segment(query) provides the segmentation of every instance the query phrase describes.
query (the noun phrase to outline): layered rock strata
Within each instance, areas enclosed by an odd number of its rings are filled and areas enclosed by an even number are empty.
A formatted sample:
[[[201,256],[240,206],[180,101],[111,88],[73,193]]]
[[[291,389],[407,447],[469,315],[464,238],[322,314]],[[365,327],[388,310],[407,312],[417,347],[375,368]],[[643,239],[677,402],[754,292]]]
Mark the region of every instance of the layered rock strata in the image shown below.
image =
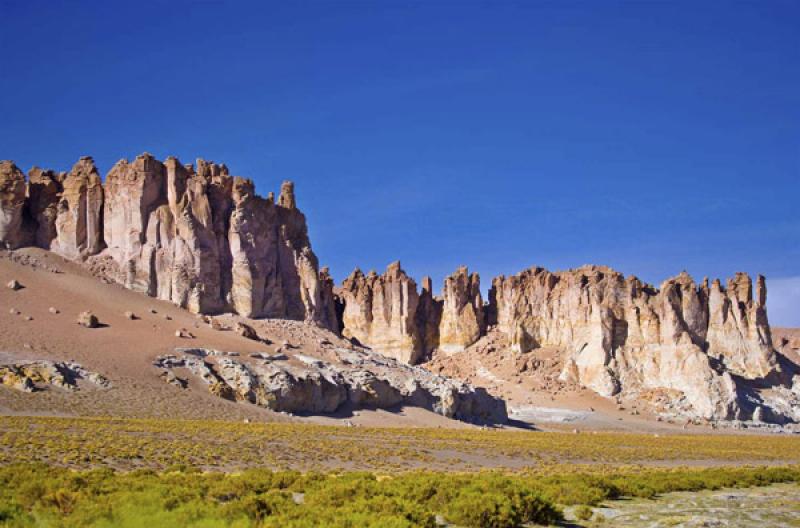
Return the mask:
[[[256,195],[252,180],[231,176],[226,166],[200,160],[193,167],[170,157],[163,163],[146,153],[132,161],[122,160],[115,164],[103,183],[91,157],[82,157],[67,175],[32,168],[27,186],[22,172],[12,162],[0,162],[0,244],[14,249],[28,244],[48,249],[68,258],[85,261],[92,269],[130,288],[173,303],[197,313],[232,311],[248,317],[270,317],[308,320],[338,331],[333,295],[333,283],[326,269],[321,272],[308,238],[305,217],[297,207],[293,183],[284,181],[278,201]]]

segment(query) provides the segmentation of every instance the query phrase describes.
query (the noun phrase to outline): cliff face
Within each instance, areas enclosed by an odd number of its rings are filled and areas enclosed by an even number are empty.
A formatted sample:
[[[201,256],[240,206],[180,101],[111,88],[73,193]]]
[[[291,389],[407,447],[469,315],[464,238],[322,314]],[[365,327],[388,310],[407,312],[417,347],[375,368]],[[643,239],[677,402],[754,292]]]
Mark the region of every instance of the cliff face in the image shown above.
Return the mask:
[[[312,321],[330,329],[337,329],[330,276],[319,273],[318,264],[309,242],[305,217],[297,208],[292,182],[283,182],[278,202],[256,196],[252,181],[231,176],[225,166],[198,160],[196,166],[181,164],[176,158],[169,158],[163,163],[145,153],[131,162],[122,159],[110,170],[104,185],[92,159],[84,156],[66,176],[33,168],[26,188],[24,176],[10,161],[0,164],[0,242],[12,248],[31,243],[73,259],[80,259],[125,286],[174,303],[197,313],[232,311],[250,317],[277,317]]]
[[[764,279],[759,277],[761,296],[753,301],[750,277],[739,273],[724,290],[716,280],[709,289],[707,281],[699,286],[685,273],[664,282],[659,290],[644,285],[634,277],[625,278],[611,269],[592,266],[554,274],[540,268],[530,269],[511,277],[499,277],[494,280],[490,295],[498,329],[506,335],[511,345],[522,352],[541,346],[559,347],[565,354],[562,378],[582,384],[605,396],[632,389],[664,389],[680,391],[698,414],[704,417],[734,418],[737,414],[737,393],[731,374],[752,380],[767,377],[777,366],[766,317]]]
[[[0,240],[2,246],[14,249],[24,244],[22,228],[23,216],[23,209],[25,202],[25,176],[11,161],[0,161]]]
[[[417,325],[417,311],[420,300],[415,281],[402,270],[398,261],[389,265],[385,273],[379,276],[374,271],[365,276],[358,268],[343,282],[339,295],[344,305],[342,335],[355,339],[359,342],[395,359],[411,364],[419,362],[424,352],[423,345],[424,340]]]
[[[425,279],[419,295],[413,282],[395,262],[382,276],[355,271],[344,283],[340,297],[344,304],[343,333],[380,352],[414,364],[434,354],[454,355],[472,346],[492,328],[517,355],[541,348],[560,349],[561,380],[585,386],[606,397],[624,394],[668,393],[695,417],[732,419],[742,415],[740,390],[735,379],[763,382],[779,369],[766,316],[766,289],[763,276],[757,279],[755,298],[750,277],[739,273],[723,288],[719,282],[697,284],[685,273],[666,281],[657,289],[605,267],[589,266],[556,274],[537,267],[509,277],[498,277],[493,281],[488,304],[482,302],[478,277],[463,267],[445,279],[441,298],[432,296],[430,279]]]
[[[390,265],[382,276],[372,272],[365,276],[360,270],[355,270],[344,282],[339,292],[340,299],[344,306],[343,319],[343,334],[382,353],[411,364],[420,362],[436,349],[450,353],[461,351],[479,339],[485,331],[484,303],[481,298],[479,276],[469,273],[466,267],[462,267],[446,279],[442,298],[433,296],[431,279],[427,277],[423,279],[421,293],[417,292],[416,282],[402,270],[399,261]]]

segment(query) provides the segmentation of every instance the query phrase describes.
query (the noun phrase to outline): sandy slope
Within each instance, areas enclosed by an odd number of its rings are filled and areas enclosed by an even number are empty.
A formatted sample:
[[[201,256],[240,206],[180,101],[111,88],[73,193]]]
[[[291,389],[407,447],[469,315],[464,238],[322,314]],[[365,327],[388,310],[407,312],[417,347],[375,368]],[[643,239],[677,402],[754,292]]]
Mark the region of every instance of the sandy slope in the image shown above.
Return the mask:
[[[398,413],[362,411],[355,416],[305,418],[293,417],[244,403],[240,404],[219,399],[202,387],[185,390],[164,383],[151,363],[156,356],[173,353],[175,347],[193,346],[245,353],[256,352],[272,353],[286,340],[297,346],[296,353],[316,356],[315,346],[322,337],[337,340],[332,334],[297,322],[275,320],[247,321],[274,344],[267,345],[246,339],[231,331],[213,330],[197,316],[172,305],[97,279],[79,265],[40,249],[24,249],[11,254],[3,252],[0,256],[0,352],[5,358],[75,360],[87,368],[105,375],[114,387],[104,391],[85,384],[75,394],[56,389],[27,394],[0,385],[0,414],[104,415],[138,417],[199,418],[265,421],[317,421],[340,423],[346,420],[367,425],[464,426],[422,409],[405,409]],[[92,311],[105,327],[88,330],[75,322],[81,311]],[[176,338],[175,331],[186,328],[196,339]],[[13,278],[25,287],[15,292],[5,286]],[[131,321],[123,314],[133,311],[140,319]],[[229,315],[222,318],[229,324],[239,318]],[[52,306],[59,314],[49,313]]]
[[[297,346],[296,354],[325,357],[318,343],[326,338],[339,347],[348,344],[329,332],[299,322],[279,320],[246,320],[273,343],[268,345],[243,338],[234,332],[211,329],[201,318],[175,306],[97,279],[81,266],[39,249],[25,249],[12,253],[0,252],[0,361],[11,359],[74,360],[110,379],[114,388],[104,390],[85,384],[75,394],[56,389],[27,394],[0,385],[0,414],[22,414],[191,418],[263,421],[311,421],[319,423],[393,426],[472,427],[418,408],[378,411],[342,412],[335,416],[298,417],[277,413],[250,404],[229,402],[213,396],[199,382],[185,391],[162,381],[152,362],[156,356],[173,353],[176,347],[203,347],[229,351],[274,353],[285,340]],[[431,370],[464,379],[508,400],[510,415],[521,426],[552,430],[593,429],[665,432],[686,430],[684,425],[660,422],[642,410],[637,412],[629,405],[624,408],[587,390],[565,385],[556,380],[560,367],[551,351],[541,350],[521,358],[508,351],[502,357],[484,352],[494,338],[488,335],[470,353],[440,357],[427,365]],[[92,311],[105,326],[88,330],[75,322],[81,311]],[[776,329],[776,346],[785,335],[791,343],[800,342],[800,329]],[[25,286],[16,292],[4,286],[14,278]],[[175,337],[176,330],[184,328],[196,336],[192,339]],[[519,374],[519,361],[536,362],[525,367],[536,373]],[[227,314],[219,319],[229,326],[242,318]],[[688,431],[709,432],[708,426],[689,426]],[[789,357],[798,351],[787,345],[781,350]],[[140,319],[129,321],[124,312],[133,311]],[[60,310],[58,314],[49,313],[50,307]]]

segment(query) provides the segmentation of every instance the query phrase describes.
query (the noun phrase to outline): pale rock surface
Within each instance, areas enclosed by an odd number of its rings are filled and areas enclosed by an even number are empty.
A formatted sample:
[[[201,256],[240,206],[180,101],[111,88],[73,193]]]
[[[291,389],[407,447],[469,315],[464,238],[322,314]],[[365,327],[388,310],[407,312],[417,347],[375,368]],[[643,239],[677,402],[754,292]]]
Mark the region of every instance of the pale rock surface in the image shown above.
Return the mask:
[[[402,270],[399,262],[394,262],[388,266],[385,274],[377,275],[374,271],[365,276],[359,269],[354,270],[341,286],[339,294],[344,304],[343,319],[343,335],[388,356],[410,364],[418,363],[424,352],[423,345],[417,326],[416,315],[419,299],[415,281]]]
[[[24,174],[10,161],[0,163],[0,244],[13,248],[31,244],[51,250],[67,258],[85,261],[90,270],[107,281],[116,281],[129,288],[168,301],[197,313],[219,313],[231,310],[248,317],[267,317],[305,320],[338,332],[332,281],[326,269],[321,270],[309,242],[305,217],[298,208],[293,182],[283,182],[279,199],[257,197],[252,181],[230,175],[226,166],[198,159],[195,166],[183,164],[171,157],[163,163],[146,153],[131,162],[122,159],[110,170],[104,185],[91,157],[82,157],[67,175],[34,168],[30,171],[27,201]]]
[[[469,274],[467,267],[463,266],[445,279],[443,293],[443,307],[438,332],[439,336],[438,343],[439,350],[444,353],[454,353],[463,351],[466,347],[477,341],[485,332],[486,328],[483,302],[480,290],[480,280],[477,273]]]
[[[25,235],[22,228],[23,222],[23,211],[26,197],[25,176],[12,161],[0,161],[0,246],[11,249],[15,249],[25,244]]]
[[[486,391],[455,380],[433,374],[422,368],[409,366],[391,358],[385,358],[355,347],[330,349],[331,361],[299,354],[275,356],[254,353],[246,359],[235,353],[201,349],[175,349],[183,356],[171,355],[158,357],[153,365],[163,370],[162,378],[169,383],[176,384],[167,373],[176,368],[187,368],[207,384],[211,392],[221,397],[266,407],[278,411],[297,413],[333,413],[348,405],[350,409],[369,408],[389,409],[401,405],[422,407],[447,417],[478,423],[503,423],[507,421],[507,410],[503,400],[490,396]]]
[[[56,223],[58,215],[59,203],[63,190],[62,183],[67,174],[57,173],[51,170],[44,170],[34,166],[28,173],[28,192],[27,205],[30,217],[34,223],[32,230],[32,244],[45,249],[50,249],[53,242],[57,237]]]
[[[63,179],[63,191],[59,201],[55,224],[56,238],[52,243],[50,249],[67,258],[77,259],[96,254],[104,247],[102,222],[104,193],[100,176],[91,157],[82,157]]]
[[[753,302],[748,278],[741,273],[723,290],[717,281],[709,289],[705,281],[699,288],[686,273],[665,281],[659,290],[645,285],[634,277],[624,278],[620,273],[605,267],[587,266],[566,272],[552,273],[540,268],[533,268],[508,278],[502,276],[495,279],[490,294],[491,318],[508,337],[511,346],[523,352],[537,347],[555,347],[565,351],[562,379],[577,382],[604,396],[611,396],[617,393],[653,389],[678,390],[699,417],[730,419],[738,417],[737,388],[731,373],[748,379],[763,378],[775,370],[776,364],[766,317],[763,278],[759,279],[761,295]]]

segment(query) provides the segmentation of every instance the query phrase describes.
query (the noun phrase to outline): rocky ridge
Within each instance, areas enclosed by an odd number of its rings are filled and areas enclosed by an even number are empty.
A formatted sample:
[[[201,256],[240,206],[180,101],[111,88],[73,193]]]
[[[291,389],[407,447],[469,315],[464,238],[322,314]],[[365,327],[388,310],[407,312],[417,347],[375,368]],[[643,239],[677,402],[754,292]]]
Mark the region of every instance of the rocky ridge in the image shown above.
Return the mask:
[[[401,405],[422,407],[447,417],[478,423],[501,424],[507,421],[506,405],[502,400],[491,396],[484,390],[430,372],[420,367],[410,366],[389,358],[384,358],[357,347],[348,348],[330,347],[326,359],[296,354],[269,355],[255,354],[245,357],[235,353],[204,349],[178,349],[175,354],[158,357],[154,363],[164,380],[182,388],[188,387],[188,380],[175,373],[183,371],[202,380],[213,394],[223,398],[262,406],[276,411],[294,413],[333,413],[343,409],[352,410],[364,408],[391,409]]]
[[[32,168],[26,182],[24,174],[10,161],[0,162],[0,245],[13,249],[31,245],[51,250],[67,258],[84,261],[95,272],[127,287],[176,304],[197,313],[216,313],[230,311],[249,317],[276,317],[310,321],[330,329],[338,328],[332,292],[333,284],[325,269],[321,271],[308,239],[305,216],[297,208],[293,183],[284,181],[278,200],[257,196],[251,180],[230,175],[226,166],[198,159],[196,165],[184,165],[172,157],[162,163],[146,153],[131,161],[121,160],[111,169],[103,182],[91,157],[82,157],[67,174]]]
[[[376,350],[410,363],[460,353],[491,332],[494,341],[501,341],[497,354],[506,348],[518,356],[518,364],[534,376],[537,362],[524,361],[525,354],[537,349],[558,350],[559,378],[562,383],[589,388],[605,397],[653,398],[653,407],[666,406],[681,416],[718,420],[752,419],[757,412],[768,421],[795,421],[795,413],[780,410],[760,388],[792,387],[791,373],[782,368],[773,345],[766,310],[766,281],[759,275],[754,288],[750,277],[740,272],[723,286],[719,280],[697,284],[686,272],[666,281],[658,289],[606,267],[588,266],[560,273],[533,267],[514,276],[494,278],[488,303],[482,302],[478,276],[461,267],[445,280],[441,298],[430,295],[430,279],[425,279],[422,293],[417,294],[414,281],[394,262],[383,275],[354,271],[338,292],[344,306],[343,333]]]

